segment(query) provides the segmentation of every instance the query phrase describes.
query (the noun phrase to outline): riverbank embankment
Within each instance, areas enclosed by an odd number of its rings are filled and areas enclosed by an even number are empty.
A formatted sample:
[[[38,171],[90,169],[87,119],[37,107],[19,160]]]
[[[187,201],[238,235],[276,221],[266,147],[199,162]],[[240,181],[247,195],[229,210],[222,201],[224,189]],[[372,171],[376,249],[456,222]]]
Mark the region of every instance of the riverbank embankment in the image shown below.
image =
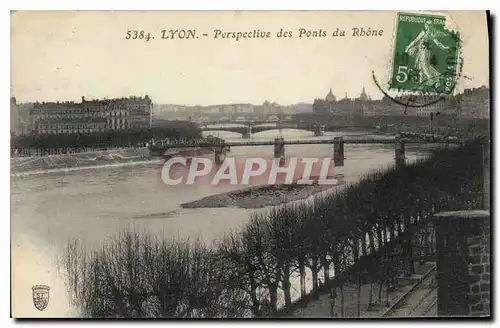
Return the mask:
[[[12,157],[10,161],[11,175],[18,176],[26,175],[79,170],[84,169],[131,165],[160,162],[172,156],[199,156],[200,149],[196,148],[179,148],[171,149],[162,157],[152,156],[148,148],[143,147],[139,148],[124,148],[98,151],[75,153],[42,156],[22,157]]]

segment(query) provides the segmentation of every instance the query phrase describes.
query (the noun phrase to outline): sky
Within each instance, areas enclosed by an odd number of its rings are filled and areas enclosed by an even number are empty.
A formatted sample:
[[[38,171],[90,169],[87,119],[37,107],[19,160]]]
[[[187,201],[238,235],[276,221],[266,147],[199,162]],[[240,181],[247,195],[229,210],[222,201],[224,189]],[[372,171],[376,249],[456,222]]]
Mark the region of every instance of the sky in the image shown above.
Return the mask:
[[[80,101],[82,96],[88,99],[149,95],[155,103],[168,104],[202,105],[236,103],[260,104],[267,100],[284,105],[305,102],[311,103],[315,98],[324,98],[330,88],[337,98],[358,96],[363,86],[370,97],[377,99],[383,96],[372,80],[372,70],[383,85],[390,77],[397,12],[391,11],[258,12],[132,12],[77,11],[57,12],[12,12],[11,17],[11,94],[20,102],[43,101]],[[446,21],[450,29],[460,30],[462,41],[463,75],[458,81],[457,92],[469,87],[489,86],[489,61],[488,36],[485,11],[454,11],[446,13]],[[216,28],[223,32],[243,32],[257,30],[271,33],[271,38],[241,40],[214,38]],[[183,29],[196,30],[197,39],[162,39],[162,30]],[[128,31],[143,30],[155,38],[149,41],[125,39]],[[352,36],[353,27],[382,31],[382,36]],[[310,31],[327,31],[327,37],[299,38],[298,33],[301,28]],[[291,38],[277,38],[276,33],[281,30],[293,32]],[[337,29],[345,31],[346,37],[333,37],[332,32]]]

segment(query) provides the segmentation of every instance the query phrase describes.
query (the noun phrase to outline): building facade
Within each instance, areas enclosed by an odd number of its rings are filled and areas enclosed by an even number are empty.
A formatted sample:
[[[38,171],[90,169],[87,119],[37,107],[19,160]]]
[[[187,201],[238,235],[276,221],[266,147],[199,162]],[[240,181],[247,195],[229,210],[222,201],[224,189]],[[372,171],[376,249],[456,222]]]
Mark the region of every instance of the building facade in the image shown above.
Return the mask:
[[[463,93],[459,94],[457,97],[457,101],[458,109],[460,116],[468,118],[479,118],[490,119],[490,90],[484,86],[481,87],[470,89],[465,89]]]
[[[405,96],[398,96],[392,99],[386,96],[381,99],[373,100],[367,95],[364,86],[358,98],[349,98],[346,92],[344,98],[337,100],[331,89],[324,99],[315,99],[313,105],[313,112],[322,113],[331,113],[335,115],[350,116],[400,116],[402,115],[424,117],[430,117],[432,113],[437,113],[449,115],[456,115],[463,118],[478,118],[489,119],[490,115],[490,103],[489,88],[483,86],[479,88],[467,89],[462,93],[452,96],[441,97],[437,96],[424,96],[425,100],[419,99],[418,103],[428,101],[430,105],[424,106],[412,106],[408,99],[409,95]],[[405,106],[406,102],[410,105]]]
[[[372,111],[371,98],[366,94],[364,86],[362,91],[357,98],[349,98],[346,91],[344,99],[337,100],[331,88],[324,99],[316,99],[313,104],[313,112],[326,112],[331,113],[335,115],[350,116],[361,116],[365,113],[370,114]]]
[[[37,132],[41,134],[63,134],[82,133],[86,133],[101,132],[106,130],[106,120],[101,118],[85,120],[75,120],[69,121],[63,118],[61,119],[57,119],[47,120],[39,122],[37,129]]]
[[[15,97],[12,97],[10,104],[10,126],[11,134],[18,135],[23,135],[31,133],[32,127],[32,119],[30,114],[34,106],[34,103],[18,103]]]
[[[144,97],[134,97],[110,99],[98,100],[87,100],[83,97],[81,103],[71,102],[51,102],[35,103],[31,111],[30,115],[32,119],[32,131],[36,133],[50,134],[69,133],[89,133],[113,130],[140,129],[145,129],[150,127],[152,119],[152,101],[147,95]]]

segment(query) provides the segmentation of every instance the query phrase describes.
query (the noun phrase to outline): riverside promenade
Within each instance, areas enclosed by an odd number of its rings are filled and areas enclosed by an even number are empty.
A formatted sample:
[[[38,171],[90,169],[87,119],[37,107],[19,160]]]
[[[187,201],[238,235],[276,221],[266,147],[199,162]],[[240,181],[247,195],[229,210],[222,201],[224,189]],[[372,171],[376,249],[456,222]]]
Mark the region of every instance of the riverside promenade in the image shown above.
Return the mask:
[[[372,303],[369,307],[370,291],[370,283],[362,284],[360,294],[360,318],[381,318],[422,317],[435,317],[437,314],[437,288],[435,280],[435,262],[426,262],[421,265],[416,265],[415,273],[406,278],[400,276],[397,287],[387,295],[385,285],[382,289],[382,299],[378,301],[379,289],[377,284],[372,285]],[[358,288],[357,284],[346,284],[344,287],[344,315],[342,316],[338,298],[332,308],[332,299],[328,293],[321,294],[318,300],[313,300],[308,303],[306,307],[297,309],[288,317],[299,318],[352,318],[358,317],[357,312],[358,302],[357,298],[358,292]]]

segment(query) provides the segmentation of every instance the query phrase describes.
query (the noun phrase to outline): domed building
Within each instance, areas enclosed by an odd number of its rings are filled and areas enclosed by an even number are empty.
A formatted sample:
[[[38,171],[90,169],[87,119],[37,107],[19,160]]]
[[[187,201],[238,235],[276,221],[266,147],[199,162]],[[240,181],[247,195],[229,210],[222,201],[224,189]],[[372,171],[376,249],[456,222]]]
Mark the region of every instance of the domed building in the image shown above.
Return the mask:
[[[341,99],[336,103],[335,108],[335,114],[339,115],[348,116],[363,116],[365,112],[369,112],[371,110],[368,108],[371,100],[367,94],[364,86],[359,96],[355,98],[349,98],[347,92],[345,92],[345,97]]]
[[[366,93],[365,88],[364,86],[362,90],[362,91],[358,99],[362,101],[367,101],[371,100]]]
[[[326,95],[325,100],[327,102],[334,102],[336,101],[336,97],[333,95],[332,90],[330,87],[329,93]]]
[[[350,116],[362,116],[366,113],[371,116],[372,112],[371,99],[366,92],[365,87],[363,87],[361,92],[359,96],[354,98],[349,98],[347,92],[345,92],[345,97],[341,99],[337,100],[331,88],[327,94],[324,99],[315,99],[313,106],[313,111],[323,113],[327,112],[331,113],[335,115]]]
[[[333,105],[336,101],[336,97],[333,95],[332,90],[330,87],[329,93],[326,95],[325,100],[327,104],[329,113],[330,112],[333,112]]]
[[[370,97],[366,94],[365,87],[363,87],[362,91],[358,99],[359,105],[360,103],[359,114],[365,116],[373,116],[377,114],[374,111],[374,107]]]

